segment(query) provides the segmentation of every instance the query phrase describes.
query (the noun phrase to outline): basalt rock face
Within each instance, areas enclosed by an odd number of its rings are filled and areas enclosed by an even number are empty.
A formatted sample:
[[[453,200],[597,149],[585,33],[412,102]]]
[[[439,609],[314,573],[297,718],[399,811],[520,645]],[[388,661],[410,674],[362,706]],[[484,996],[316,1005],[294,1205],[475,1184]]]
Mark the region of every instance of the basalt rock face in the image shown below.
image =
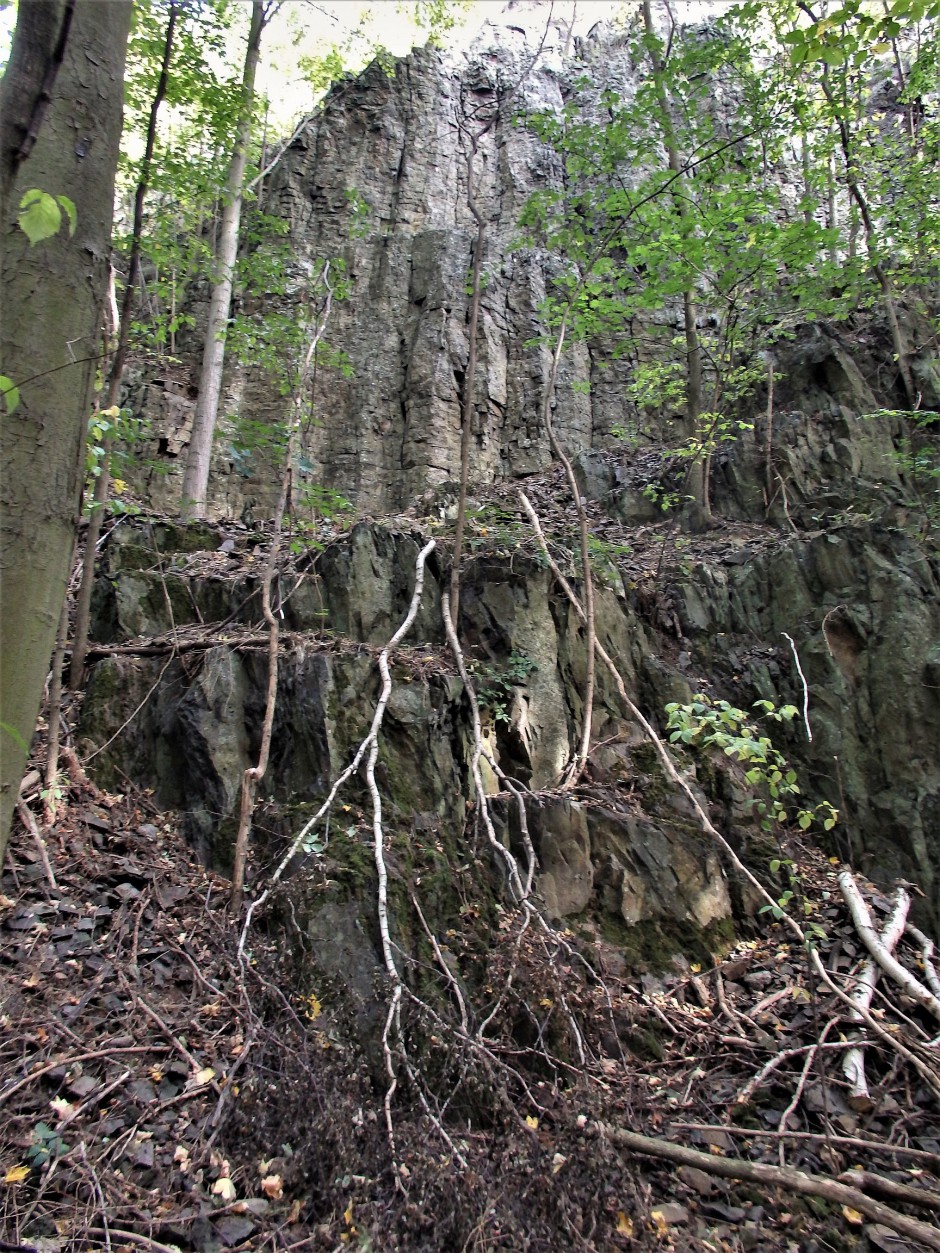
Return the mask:
[[[343,257],[354,298],[334,307],[328,336],[350,359],[352,378],[323,378],[319,410],[330,416],[310,443],[317,472],[367,510],[400,510],[430,487],[460,476],[460,399],[468,357],[468,284],[477,229],[467,201],[471,138],[489,124],[472,159],[473,196],[486,222],[483,250],[484,293],[481,310],[473,439],[474,475],[484,480],[526,474],[547,464],[547,446],[537,417],[550,362],[547,349],[527,343],[540,335],[537,311],[546,294],[545,258],[530,250],[513,251],[519,211],[533,189],[560,182],[557,159],[514,119],[521,109],[562,108],[565,80],[560,57],[549,49],[531,69],[532,41],[511,25],[479,47],[463,65],[432,50],[415,51],[388,76],[377,66],[334,91],[321,113],[288,148],[271,179],[268,208],[287,219],[298,260],[313,268],[329,257]],[[557,419],[560,434],[577,447],[592,443],[592,408],[584,396],[562,400]],[[590,379],[589,354],[583,348],[570,354],[564,369]],[[354,194],[361,209],[361,226],[354,220]],[[252,404],[250,383],[242,402]]]
[[[195,537],[179,527],[147,524],[126,527],[112,538],[96,602],[95,635],[115,652],[95,662],[88,688],[79,739],[86,752],[115,737],[94,764],[99,782],[116,788],[125,776],[152,787],[157,805],[180,811],[187,832],[207,861],[226,868],[230,861],[242,773],[257,758],[268,660],[262,637],[244,638],[258,584],[250,553],[197,556],[173,551]],[[598,680],[594,727],[607,746],[597,753],[595,784],[574,800],[550,793],[528,804],[530,833],[539,861],[539,890],[550,917],[603,919],[619,930],[660,934],[660,953],[730,918],[731,901],[719,858],[697,831],[690,806],[668,789],[639,729],[626,720],[613,685],[604,674]],[[410,599],[420,536],[401,527],[362,523],[328,549],[286,600],[271,760],[255,825],[255,856],[262,864],[314,812],[366,733],[380,692],[376,655],[404,616]],[[477,678],[485,741],[495,763],[534,792],[552,788],[577,742],[584,669],[582,632],[570,611],[552,599],[549,572],[532,558],[493,555],[474,562],[464,582],[460,625]],[[447,573],[432,553],[419,616],[394,665],[376,772],[393,855],[416,840],[435,840],[460,863],[486,853],[472,819],[475,796],[470,770],[472,727],[461,681],[446,664],[440,608]],[[648,692],[655,706],[690,691],[680,675],[664,669],[622,588],[597,587],[598,630],[632,690]],[[331,824],[355,857],[371,863],[367,799],[361,769],[338,800]],[[158,638],[211,619],[228,623],[201,647],[153,657],[130,642],[141,633]],[[517,809],[500,801],[494,819],[506,845],[521,850]],[[484,773],[487,789],[498,790],[492,770]],[[506,668],[510,658],[525,658],[521,669]]]
[[[459,477],[462,391],[468,358],[469,284],[478,227],[468,200],[468,172],[472,171],[472,197],[484,221],[483,274],[471,453],[473,478],[486,483],[543,470],[551,459],[540,413],[552,361],[539,314],[557,263],[539,249],[522,248],[519,214],[532,192],[564,183],[559,159],[517,118],[528,111],[560,111],[587,67],[618,83],[632,73],[616,40],[569,40],[563,22],[545,26],[545,8],[521,6],[485,27],[469,53],[417,49],[387,73],[377,64],[334,87],[317,113],[296,135],[265,182],[264,210],[285,220],[298,291],[331,260],[331,282],[348,288],[349,298],[334,301],[326,337],[352,368],[348,378],[335,368],[321,371],[316,384],[316,426],[304,436],[312,481],[332,487],[369,513],[399,512],[430,490]],[[574,344],[562,355],[554,423],[559,437],[574,450],[603,442],[622,419],[626,364],[614,360],[607,345]],[[275,493],[269,470],[232,457],[224,434],[218,442],[209,505],[215,516],[236,517],[246,505],[258,518],[270,512]],[[192,426],[191,398],[179,384],[163,378],[143,383],[135,401],[151,414],[161,457],[174,469]],[[223,411],[259,421],[284,419],[286,408],[266,374],[229,363]],[[173,474],[150,484],[151,502],[170,509],[178,497],[178,478]],[[199,352],[183,335],[182,355]]]

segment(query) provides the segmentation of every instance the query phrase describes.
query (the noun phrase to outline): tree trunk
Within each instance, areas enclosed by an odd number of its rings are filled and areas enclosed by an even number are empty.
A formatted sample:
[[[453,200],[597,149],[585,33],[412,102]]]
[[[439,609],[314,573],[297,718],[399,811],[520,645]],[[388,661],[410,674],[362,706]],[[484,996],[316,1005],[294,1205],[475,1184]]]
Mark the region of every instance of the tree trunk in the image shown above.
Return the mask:
[[[238,245],[245,175],[251,132],[255,77],[260,55],[261,38],[266,21],[263,0],[253,0],[251,22],[244,66],[238,131],[226,182],[221,223],[197,401],[181,493],[181,516],[185,519],[204,518],[213,441],[217,419],[225,355],[225,340],[229,318]]]
[[[3,854],[65,594],[82,476],[85,425],[94,383],[100,309],[107,282],[114,182],[122,123],[124,60],[131,13],[131,1],[36,0],[20,5],[10,64],[0,86],[0,272],[6,316],[0,329],[0,371],[20,387],[19,406],[0,420],[0,635],[3,641],[0,671],[0,860]],[[32,246],[15,219],[21,196],[32,187],[73,201],[78,215],[73,238],[65,223],[57,234]],[[62,39],[64,21],[71,25]]]
[[[108,389],[104,405],[105,410],[117,409],[129,341],[135,289],[139,276],[144,204],[149,184],[150,171],[156,139],[157,117],[167,89],[177,15],[176,0],[171,0],[166,31],[161,71],[150,112],[144,154],[136,190],[131,245],[127,274],[116,332],[117,340],[109,370]],[[83,682],[90,624],[90,613],[98,543],[105,510],[110,494],[111,475],[110,471],[113,434],[110,430],[103,439],[104,453],[93,491],[93,501],[83,557],[81,581],[76,599],[75,623],[69,680],[70,689],[77,690]]]

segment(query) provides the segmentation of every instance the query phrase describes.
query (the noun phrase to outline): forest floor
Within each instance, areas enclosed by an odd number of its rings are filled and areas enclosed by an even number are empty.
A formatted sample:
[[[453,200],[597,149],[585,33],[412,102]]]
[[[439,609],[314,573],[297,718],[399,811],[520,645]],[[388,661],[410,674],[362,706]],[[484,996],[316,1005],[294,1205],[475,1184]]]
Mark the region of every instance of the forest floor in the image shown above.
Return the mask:
[[[313,993],[298,994],[292,946],[261,918],[241,955],[240,925],[228,911],[229,883],[202,867],[146,794],[107,795],[75,772],[55,823],[31,831],[17,821],[0,889],[0,1249],[20,1251],[137,1250],[584,1250],[809,1251],[940,1248],[940,1071],[936,1019],[895,985],[877,988],[871,1009],[884,1034],[863,1037],[870,1097],[850,1100],[841,1062],[858,1025],[810,971],[804,951],[767,915],[708,969],[678,963],[665,972],[623,971],[602,936],[564,934],[562,947],[536,943],[508,909],[485,943],[488,963],[477,990],[499,985],[541,1028],[527,1038],[510,1014],[470,1039],[457,1020],[414,1013],[407,1031],[414,1082],[404,1073],[390,1104],[394,1159],[385,1114],[387,1084],[366,1043],[339,1029]],[[806,849],[800,856],[800,891],[822,932],[816,944],[826,969],[846,987],[866,954],[836,883],[836,866]],[[741,1179],[753,1165],[799,1169],[812,1185],[801,1193],[790,1178]],[[553,1007],[560,990],[579,1037],[577,1057]],[[922,953],[906,936],[898,949],[911,969],[923,973]],[[700,1154],[680,1163],[651,1155],[663,1143]],[[894,904],[861,885],[880,923]],[[859,1204],[820,1193],[840,1178]],[[897,1233],[906,1216],[920,1222],[925,1239]],[[647,1148],[625,1145],[623,1132],[643,1133]],[[279,907],[289,913],[290,885]]]

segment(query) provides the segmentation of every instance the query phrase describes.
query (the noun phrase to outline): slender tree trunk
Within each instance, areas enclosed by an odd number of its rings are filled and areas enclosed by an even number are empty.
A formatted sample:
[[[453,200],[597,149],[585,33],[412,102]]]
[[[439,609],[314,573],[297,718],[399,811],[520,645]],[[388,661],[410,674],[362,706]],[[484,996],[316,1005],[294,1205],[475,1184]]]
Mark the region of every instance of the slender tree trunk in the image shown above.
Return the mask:
[[[238,132],[229,168],[223,199],[223,207],[196,408],[182,487],[181,516],[185,519],[204,518],[213,441],[217,420],[225,356],[225,342],[230,311],[239,237],[245,175],[251,135],[255,77],[260,56],[261,38],[266,21],[264,0],[253,0],[251,21],[244,65]]]
[[[827,203],[828,213],[828,225],[831,231],[838,231],[838,213],[834,159],[831,153],[827,159],[826,174]],[[829,259],[833,267],[838,265],[838,243],[834,241],[830,244]]]
[[[251,826],[256,805],[257,790],[266,773],[269,761],[276,707],[279,661],[279,623],[272,604],[272,588],[279,561],[284,519],[289,503],[296,440],[302,424],[302,413],[306,392],[315,371],[317,349],[326,329],[332,308],[333,290],[329,281],[329,262],[321,274],[326,294],[323,310],[307,348],[294,391],[282,472],[281,489],[275,513],[271,543],[263,577],[262,592],[263,615],[268,626],[268,681],[260,747],[256,765],[244,770],[241,784],[239,821],[233,853],[233,871],[230,904],[233,912],[240,912],[243,902]]]
[[[657,98],[660,108],[660,124],[666,149],[669,168],[675,177],[673,197],[677,215],[685,228],[690,226],[691,212],[686,193],[686,183],[664,78],[664,64],[660,53],[649,0],[643,0],[642,11]],[[694,288],[690,285],[683,293],[683,310],[686,351],[686,373],[687,381],[686,414],[693,439],[698,433],[703,406],[703,374],[701,345],[697,329],[698,314]],[[703,454],[692,462],[687,479],[689,490],[706,515],[710,516],[706,472]]]
[[[63,604],[79,499],[85,424],[93,390],[100,310],[107,281],[114,183],[122,121],[124,60],[131,13],[130,0],[94,1],[35,0],[20,5],[10,64],[0,84],[0,275],[5,315],[0,332],[0,370],[20,386],[20,402],[13,419],[0,421],[0,637],[0,854],[2,858]],[[19,199],[33,187],[74,201],[77,217],[74,237],[66,227],[33,247],[15,221]],[[71,16],[67,37],[61,40],[65,16]],[[52,74],[60,46],[59,70]],[[27,155],[19,155],[28,137]]]
[[[836,119],[845,163],[848,191],[858,210],[867,247],[869,265],[881,291],[894,349],[908,404],[912,409],[917,407],[918,397],[911,370],[909,355],[900,327],[893,283],[882,262],[877,232],[867,199],[859,181],[850,137],[846,123],[840,119]],[[832,104],[832,95],[824,79],[823,90]]]
[[[136,190],[130,256],[117,329],[117,341],[109,372],[108,388],[104,409],[117,409],[128,345],[134,294],[138,277],[143,227],[143,213],[156,137],[157,116],[166,92],[177,13],[175,0],[169,10],[161,71],[150,112],[143,160]],[[81,686],[84,676],[96,555],[105,508],[110,494],[110,460],[114,434],[110,430],[104,437],[102,464],[94,485],[93,500],[83,558],[81,581],[76,601],[76,616],[69,679],[70,689],[75,690]]]
[[[812,225],[814,215],[812,205],[813,191],[812,165],[809,135],[805,127],[801,131],[801,165],[802,169],[804,202],[803,217],[807,225]]]

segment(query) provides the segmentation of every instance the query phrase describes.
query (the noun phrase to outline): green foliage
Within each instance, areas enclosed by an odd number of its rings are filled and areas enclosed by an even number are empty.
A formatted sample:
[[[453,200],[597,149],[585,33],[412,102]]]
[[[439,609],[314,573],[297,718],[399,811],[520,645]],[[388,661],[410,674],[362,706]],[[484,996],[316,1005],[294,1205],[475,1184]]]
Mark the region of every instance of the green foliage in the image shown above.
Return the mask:
[[[419,29],[428,31],[428,44],[433,47],[443,47],[444,43],[443,37],[465,20],[465,15],[471,8],[471,0],[417,0],[414,13],[414,20]]]
[[[34,1167],[40,1167],[70,1151],[70,1147],[53,1128],[44,1122],[39,1122],[33,1127],[32,1140],[26,1152],[26,1156]]]
[[[497,550],[514,551],[524,539],[527,533],[515,512],[492,503],[488,503],[478,507],[468,509],[466,514],[468,530],[467,546],[472,550],[490,551]]]
[[[85,462],[86,486],[83,498],[86,512],[99,508],[94,499],[94,480],[102,474],[107,463],[113,476],[110,486],[110,497],[107,507],[109,512],[115,515],[132,515],[140,512],[138,506],[122,498],[127,485],[118,473],[125,462],[131,467],[136,464],[132,448],[146,435],[146,424],[128,408],[121,408],[116,405],[108,409],[94,412],[89,420]]]
[[[7,376],[0,374],[0,396],[2,396],[7,414],[12,414],[18,407],[20,400],[20,394],[19,389],[13,381]]]
[[[345,193],[347,204],[351,217],[348,234],[350,238],[357,239],[365,237],[370,230],[371,206],[363,194],[354,188],[348,188]]]
[[[517,689],[524,686],[530,674],[537,669],[536,663],[525,654],[513,651],[503,664],[498,664],[472,660],[468,662],[468,670],[475,681],[477,698],[481,709],[487,712],[494,723],[509,723],[511,707]]]
[[[933,411],[880,410],[864,416],[870,420],[885,419],[903,426],[893,457],[898,470],[910,486],[923,519],[921,534],[925,537],[940,528],[940,413]]]
[[[684,293],[709,312],[708,326],[698,325],[703,375],[696,424],[674,454],[707,464],[713,452],[751,426],[748,409],[767,376],[764,348],[791,333],[794,322],[843,317],[882,300],[884,275],[896,291],[924,292],[940,272],[940,121],[920,101],[935,94],[940,55],[935,22],[940,4],[901,0],[883,7],[852,0],[812,24],[795,0],[765,0],[728,9],[705,25],[672,29],[668,43],[633,32],[630,55],[647,73],[630,96],[585,76],[564,109],[518,118],[551,150],[565,173],[565,189],[547,188],[532,195],[523,212],[524,245],[546,248],[557,258],[556,279],[542,312],[545,338],[551,340],[564,317],[570,338],[601,338],[613,353],[635,361],[630,397],[638,415],[678,416],[691,411],[687,372],[688,344],[663,325],[675,326]],[[794,142],[801,144],[803,188],[797,201],[773,168],[792,157]],[[876,104],[871,85],[899,75],[895,62],[904,70],[897,106]],[[871,230],[861,231],[851,186],[862,188],[872,211]],[[649,491],[670,507],[683,495],[652,485]],[[683,169],[676,175],[664,157],[667,143],[677,151]],[[847,133],[854,164],[846,168],[839,128]],[[652,52],[658,52],[660,73],[652,73]]]
[[[64,212],[67,222],[69,236],[73,236],[77,225],[77,214],[74,202],[66,195],[53,195],[38,188],[31,188],[24,193],[20,201],[17,222],[19,226],[28,237],[32,246],[58,233],[61,227]]]
[[[619,581],[619,561],[632,553],[632,545],[605,540],[591,533],[588,538],[588,548],[592,565],[596,573],[604,575],[616,585]]]
[[[715,701],[704,693],[698,693],[688,705],[674,702],[666,706],[670,742],[699,750],[715,749],[745,765],[744,779],[755,791],[754,808],[762,827],[773,833],[793,821],[805,832],[817,821],[825,831],[832,830],[839,815],[827,800],[811,808],[792,809],[801,793],[796,773],[768,736],[761,733],[751,716],[723,700]],[[795,706],[787,705],[777,708],[770,700],[757,700],[753,706],[763,718],[780,723],[791,721],[800,714]]]
[[[289,542],[290,550],[296,554],[312,551],[322,551],[325,546],[319,536],[322,527],[326,525],[334,529],[350,521],[355,510],[351,501],[336,491],[317,483],[307,482],[302,485],[291,519],[291,538]],[[301,473],[309,473],[313,468],[301,459],[299,467]]]

